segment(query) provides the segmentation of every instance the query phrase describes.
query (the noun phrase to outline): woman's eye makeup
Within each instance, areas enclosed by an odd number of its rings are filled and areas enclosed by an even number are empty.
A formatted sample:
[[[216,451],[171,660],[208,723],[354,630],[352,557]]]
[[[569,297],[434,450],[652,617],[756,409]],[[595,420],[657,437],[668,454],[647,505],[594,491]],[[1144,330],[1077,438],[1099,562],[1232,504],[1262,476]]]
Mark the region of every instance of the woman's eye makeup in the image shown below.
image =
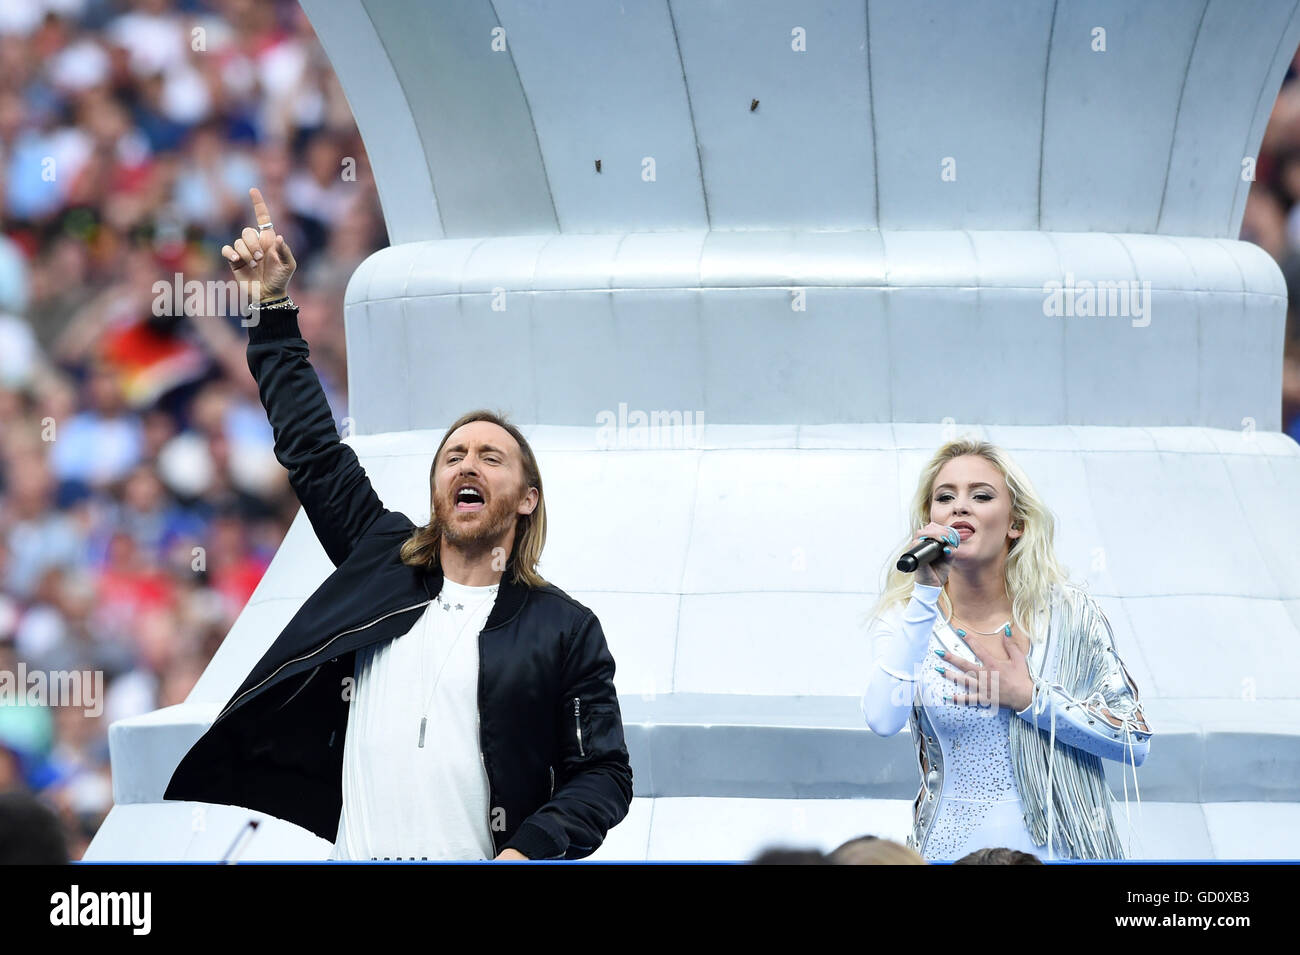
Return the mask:
[[[974,496],[975,501],[986,502],[992,500],[992,496],[985,493],[979,493]],[[934,499],[938,502],[946,502],[952,499],[952,494],[944,493]]]

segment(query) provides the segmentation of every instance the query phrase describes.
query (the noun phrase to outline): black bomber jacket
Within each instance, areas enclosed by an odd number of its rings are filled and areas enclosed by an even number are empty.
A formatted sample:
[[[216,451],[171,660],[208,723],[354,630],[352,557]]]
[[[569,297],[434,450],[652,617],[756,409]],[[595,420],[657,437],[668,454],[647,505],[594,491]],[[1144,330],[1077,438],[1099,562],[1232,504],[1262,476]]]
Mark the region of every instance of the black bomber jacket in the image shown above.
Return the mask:
[[[342,808],[342,765],[349,704],[344,681],[352,677],[356,650],[406,634],[441,589],[441,572],[409,567],[399,560],[399,547],[416,527],[406,515],[383,507],[354,451],[341,441],[297,323],[297,309],[265,311],[250,331],[247,358],[274,433],[275,452],[335,570],[308,598],[173,773],[163,798],[235,805],[269,813],[334,842]],[[489,788],[489,829],[497,852],[511,847],[531,859],[579,859],[593,852],[629,810],[633,781],[613,678],[616,667],[595,614],[553,585],[531,588],[515,583],[508,567],[479,640],[479,745]]]

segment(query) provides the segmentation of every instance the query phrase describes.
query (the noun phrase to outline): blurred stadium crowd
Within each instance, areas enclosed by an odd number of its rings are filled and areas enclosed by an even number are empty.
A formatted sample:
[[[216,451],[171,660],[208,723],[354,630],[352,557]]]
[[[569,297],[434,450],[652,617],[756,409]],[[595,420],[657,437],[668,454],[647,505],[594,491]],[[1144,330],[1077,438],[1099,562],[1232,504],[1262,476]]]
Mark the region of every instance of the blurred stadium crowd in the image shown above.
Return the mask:
[[[0,698],[0,791],[36,792],[64,818],[71,856],[78,859],[112,804],[106,727],[114,720],[183,701],[259,581],[298,507],[285,475],[271,452],[271,434],[245,359],[246,333],[233,306],[227,315],[174,315],[169,294],[160,308],[155,282],[230,279],[218,250],[252,220],[247,188],[260,187],[300,263],[292,288],[312,357],[340,424],[347,406],[342,310],[345,282],[367,254],[388,244],[364,149],[342,92],[298,3],[266,0],[4,0],[0,5],[0,673],[98,670],[103,672],[102,715],[87,716],[85,707],[26,705],[24,698]]]
[[[112,804],[106,727],[114,720],[183,701],[251,594],[297,510],[247,367],[238,315],[173,315],[157,306],[156,281],[228,279],[219,249],[250,221],[247,188],[259,186],[300,263],[292,288],[313,360],[340,423],[347,406],[342,304],[346,282],[361,260],[387,243],[373,181],[350,109],[306,18],[294,0],[4,0],[0,5],[0,672],[101,670],[105,680],[101,715],[0,699],[0,792],[35,792],[64,819],[72,859],[78,858]],[[1243,236],[1265,248],[1282,266],[1293,303],[1300,300],[1300,85],[1292,68],[1266,134],[1243,223]],[[1283,409],[1285,430],[1300,441],[1300,325],[1293,305],[1288,317]]]
[[[1244,214],[1240,238],[1256,243],[1277,261],[1285,278],[1288,295],[1288,303],[1282,376],[1282,430],[1300,443],[1300,51],[1298,51],[1287,72],[1264,134]]]

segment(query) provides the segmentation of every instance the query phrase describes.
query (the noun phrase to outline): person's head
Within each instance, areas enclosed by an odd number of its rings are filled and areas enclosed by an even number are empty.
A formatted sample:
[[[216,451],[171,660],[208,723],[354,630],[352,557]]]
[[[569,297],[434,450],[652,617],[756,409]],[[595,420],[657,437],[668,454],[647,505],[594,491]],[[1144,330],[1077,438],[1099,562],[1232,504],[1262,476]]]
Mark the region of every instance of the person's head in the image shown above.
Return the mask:
[[[1009,848],[997,847],[976,850],[956,860],[953,864],[958,865],[1042,865],[1042,861],[1034,855]]]
[[[333,133],[322,132],[314,135],[306,146],[305,164],[315,178],[322,183],[330,183],[337,181],[341,152],[339,139]]]
[[[19,792],[25,789],[22,760],[20,753],[6,742],[4,738],[0,736],[0,794],[11,792]]]
[[[910,507],[909,526],[913,531],[932,521],[950,526],[964,521],[973,531],[953,553],[952,572],[992,574],[1002,579],[1013,606],[1013,617],[1016,625],[1034,641],[1044,638],[1030,626],[1035,610],[1048,604],[1052,586],[1067,578],[1056,558],[1054,546],[1055,520],[1025,474],[1005,451],[986,441],[965,437],[944,444],[922,469]],[[897,603],[906,602],[915,578],[896,569],[896,561],[915,539],[910,532],[886,565],[884,586],[873,615]]]
[[[828,857],[830,863],[840,865],[926,865],[926,860],[911,848],[888,839],[882,839],[872,835],[868,835],[849,840],[834,850]]]
[[[144,447],[142,456],[145,460],[155,461],[167,442],[176,435],[176,423],[171,414],[161,407],[156,407],[144,413],[142,417],[142,424]]]
[[[121,375],[116,369],[105,363],[98,363],[91,368],[87,383],[87,397],[89,406],[101,415],[109,417],[116,416],[123,410],[125,403],[125,396],[122,389]]]
[[[828,858],[819,850],[812,848],[802,848],[768,847],[751,860],[751,865],[822,865],[829,864]]]
[[[123,502],[128,509],[138,514],[152,514],[162,509],[165,504],[165,490],[152,465],[147,463],[136,466],[128,475],[123,484],[122,492]]]
[[[54,476],[47,460],[37,454],[24,454],[10,461],[8,492],[14,513],[21,519],[38,519],[52,507],[56,488]]]
[[[427,525],[416,530],[401,547],[401,560],[410,566],[437,567],[444,542],[473,558],[487,553],[501,559],[500,570],[522,586],[537,587],[546,583],[537,571],[546,537],[545,503],[539,467],[532,450],[522,433],[503,416],[481,409],[462,416],[445,432],[430,469],[431,517]]]
[[[0,793],[0,865],[31,864],[65,864],[70,861],[63,827],[57,815],[34,797],[22,792]]]

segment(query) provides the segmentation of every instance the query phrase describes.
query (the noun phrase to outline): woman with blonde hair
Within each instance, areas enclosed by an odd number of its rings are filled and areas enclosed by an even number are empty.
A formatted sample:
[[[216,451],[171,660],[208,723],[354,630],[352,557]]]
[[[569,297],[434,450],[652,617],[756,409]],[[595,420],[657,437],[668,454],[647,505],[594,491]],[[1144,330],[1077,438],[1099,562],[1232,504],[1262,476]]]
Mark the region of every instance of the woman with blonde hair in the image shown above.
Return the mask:
[[[861,705],[869,727],[880,736],[893,736],[907,721],[917,751],[922,780],[907,844],[928,859],[957,859],[976,849],[997,846],[1058,858],[1097,859],[1126,857],[1115,826],[1102,758],[1124,761],[1135,770],[1147,757],[1151,732],[1143,717],[1136,687],[1118,655],[1109,623],[1096,601],[1069,581],[1054,552],[1054,520],[1025,475],[1004,451],[985,441],[965,438],[944,444],[923,469],[911,507],[911,526],[917,529],[892,555],[870,628],[873,665]],[[945,542],[942,555],[908,575],[895,566],[904,551],[927,538]]]

